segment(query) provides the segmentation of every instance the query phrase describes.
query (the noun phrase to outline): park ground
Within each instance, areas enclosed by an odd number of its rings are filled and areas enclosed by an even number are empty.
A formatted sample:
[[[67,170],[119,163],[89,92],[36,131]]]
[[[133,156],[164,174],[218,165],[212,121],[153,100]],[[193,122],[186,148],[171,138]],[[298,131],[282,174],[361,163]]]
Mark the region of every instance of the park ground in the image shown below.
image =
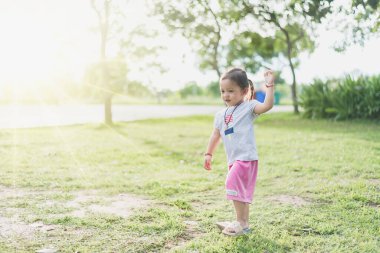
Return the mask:
[[[212,172],[202,169],[203,156],[212,127],[213,116],[193,116],[168,119],[157,119],[120,123],[112,127],[100,124],[87,124],[74,126],[0,130],[0,252],[34,252],[39,249],[52,248],[65,252],[380,252],[380,123],[367,121],[351,121],[337,122],[325,120],[308,120],[289,113],[277,113],[260,116],[254,123],[260,159],[258,180],[254,201],[251,206],[250,221],[253,232],[249,235],[236,238],[224,237],[214,225],[216,221],[234,219],[232,205],[224,197],[224,182],[226,174],[226,159],[221,145],[215,154]]]

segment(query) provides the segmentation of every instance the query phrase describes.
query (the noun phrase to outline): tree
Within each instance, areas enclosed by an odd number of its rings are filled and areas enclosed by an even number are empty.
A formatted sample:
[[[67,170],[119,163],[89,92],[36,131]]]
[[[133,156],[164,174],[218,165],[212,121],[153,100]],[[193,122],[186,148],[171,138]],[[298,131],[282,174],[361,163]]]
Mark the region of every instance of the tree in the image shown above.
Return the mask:
[[[253,22],[257,20],[260,27],[261,33],[273,34],[273,48],[267,52],[282,55],[287,59],[292,75],[292,83],[291,90],[294,109],[294,113],[299,113],[297,95],[297,85],[295,71],[296,66],[298,65],[297,58],[300,53],[305,51],[312,52],[315,47],[314,42],[309,35],[313,30],[316,24],[320,23],[323,18],[331,12],[330,0],[324,1],[318,1],[314,0],[310,1],[295,0],[289,1],[265,1],[233,0],[224,4],[224,8],[229,9],[227,16],[230,21],[240,23],[249,22],[248,18],[254,18],[251,22],[253,27]],[[240,35],[244,38],[252,36],[250,32]],[[272,41],[267,39],[264,44],[271,44]],[[265,53],[265,49],[260,51]]]
[[[173,33],[180,32],[190,43],[194,47],[196,52],[201,56],[200,68],[205,70],[210,69],[215,71],[220,78],[221,74],[221,70],[222,66],[221,61],[220,45],[222,36],[222,21],[218,12],[212,8],[209,0],[185,0],[181,1],[171,0],[162,0],[155,3],[153,11],[155,15],[159,16],[170,32]]]
[[[337,52],[345,51],[347,47],[353,44],[358,44],[364,46],[365,41],[373,37],[378,37],[380,34],[380,5],[379,0],[352,0],[351,5],[338,5],[336,12],[344,14],[339,21],[334,23],[334,28],[338,28],[345,35],[345,39],[340,42],[339,41],[335,47]]]
[[[232,40],[230,39],[231,35],[228,31],[234,28],[224,29],[232,24],[228,24],[226,11],[223,7],[223,1],[218,2],[205,0],[198,0],[194,1],[189,0],[185,1],[160,1],[156,3],[154,13],[160,16],[161,20],[172,33],[180,32],[190,43],[200,57],[199,67],[203,70],[214,70],[220,79],[223,70],[232,65],[244,65],[248,71],[255,72],[261,66],[260,61],[264,59],[268,60],[273,57],[274,53],[271,47],[273,39],[269,38],[263,38],[260,34],[252,32],[247,32],[238,35],[232,34]],[[243,35],[249,35],[246,37],[251,37],[251,41],[256,45],[260,44],[260,47],[253,47],[247,44],[247,40],[242,40]]]
[[[95,0],[91,0],[91,5],[94,11],[96,12],[98,20],[98,25],[100,32],[100,63],[101,73],[100,78],[101,82],[101,86],[105,87],[104,94],[104,102],[105,124],[112,124],[112,109],[111,111],[112,102],[111,104],[113,94],[106,88],[109,86],[109,79],[106,61],[107,61],[107,56],[106,51],[107,47],[107,43],[109,35],[110,23],[109,21],[110,17],[110,12],[111,4],[112,0],[103,0],[103,8],[96,5]]]
[[[203,92],[202,88],[199,86],[194,82],[190,82],[185,85],[185,87],[179,90],[179,95],[180,93],[181,98],[185,98],[189,96],[201,96]]]
[[[220,97],[220,90],[219,83],[218,81],[214,81],[210,83],[209,83],[206,88],[206,90],[207,94],[213,97]]]
[[[215,66],[219,66],[217,72],[220,77],[220,66],[224,67],[237,64],[244,65],[247,70],[254,72],[266,62],[276,57],[285,57],[291,70],[293,79],[291,88],[295,114],[299,112],[298,108],[295,69],[298,65],[297,58],[300,53],[305,51],[313,52],[315,45],[309,34],[317,23],[321,22],[324,17],[331,12],[330,0],[321,1],[311,0],[307,1],[301,0],[280,1],[276,0],[268,1],[237,0],[225,1],[221,0],[215,1],[208,1],[198,0],[185,2],[167,1],[156,5],[156,14],[161,15],[163,21],[171,31],[180,31],[193,44],[197,42],[204,48],[196,50],[202,59],[201,68],[209,67],[216,70]],[[204,52],[213,52],[208,55]]]
[[[370,34],[376,33],[380,31],[380,5],[379,0],[352,0],[352,6],[355,11],[352,12],[357,15],[355,15],[355,19],[357,22],[357,27],[360,31],[361,38],[364,39]]]
[[[244,66],[246,70],[251,72],[255,72],[261,67],[266,67],[265,63],[270,62],[272,58],[278,56],[278,52],[276,52],[275,41],[272,37],[265,37],[256,32],[250,31],[242,31],[244,32],[237,33],[231,41],[227,44],[228,49],[226,57],[228,67],[229,66]]]
[[[119,1],[115,3],[111,0],[91,0],[91,6],[98,18],[98,26],[100,38],[100,59],[99,64],[95,64],[90,72],[95,73],[93,81],[97,83],[97,88],[101,90],[104,98],[104,102],[105,124],[112,124],[112,100],[113,96],[121,91],[123,86],[127,85],[132,80],[128,80],[127,75],[129,70],[127,61],[133,61],[134,65],[140,64],[144,65],[144,71],[155,69],[161,73],[165,71],[160,64],[151,58],[156,55],[163,47],[157,46],[144,45],[142,40],[146,40],[151,39],[157,35],[157,32],[151,30],[142,25],[139,25],[129,30],[125,30],[126,17],[122,10],[126,8],[127,0]],[[107,49],[111,40],[118,45],[119,51],[117,57],[110,57],[107,53]]]
[[[126,91],[130,96],[142,98],[153,97],[154,95],[152,91],[147,87],[141,83],[137,81],[130,81],[132,82],[128,82],[128,84],[126,88]]]
[[[127,86],[128,82],[127,77],[128,69],[127,65],[123,56],[119,55],[118,57],[111,59],[107,59],[107,61],[93,64],[87,68],[85,75],[85,81],[86,85],[90,87],[90,90],[93,96],[97,97],[99,94],[104,97],[106,95],[112,98],[114,94],[121,94],[125,90],[129,88],[125,86]],[[107,75],[107,86],[105,86],[103,82],[105,80],[103,79],[104,71],[106,71]],[[112,117],[111,119],[111,123],[109,122],[106,124],[112,124]]]
[[[200,58],[199,68],[203,70],[214,70],[220,79],[223,70],[232,65],[243,65],[248,71],[255,72],[261,66],[260,62],[264,59],[268,61],[274,56],[273,48],[271,47],[273,39],[262,37],[259,33],[249,32],[236,35],[234,28],[228,21],[227,16],[228,11],[224,6],[223,1],[213,1],[199,0],[193,1],[189,0],[180,2],[172,0],[173,1],[160,1],[155,4],[154,14],[160,16],[161,20],[172,33],[180,32],[191,44]],[[242,40],[243,35],[248,35],[256,45],[260,44],[260,47],[253,47],[247,44],[247,40]]]

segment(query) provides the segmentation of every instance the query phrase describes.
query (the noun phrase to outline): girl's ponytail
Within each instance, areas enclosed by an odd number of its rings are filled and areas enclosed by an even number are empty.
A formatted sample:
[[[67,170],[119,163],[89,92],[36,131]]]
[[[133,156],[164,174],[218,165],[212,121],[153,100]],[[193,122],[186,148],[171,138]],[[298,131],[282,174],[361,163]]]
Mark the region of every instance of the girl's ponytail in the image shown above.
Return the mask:
[[[248,81],[248,82],[250,90],[248,98],[248,100],[253,100],[255,97],[255,95],[253,83],[249,78]]]

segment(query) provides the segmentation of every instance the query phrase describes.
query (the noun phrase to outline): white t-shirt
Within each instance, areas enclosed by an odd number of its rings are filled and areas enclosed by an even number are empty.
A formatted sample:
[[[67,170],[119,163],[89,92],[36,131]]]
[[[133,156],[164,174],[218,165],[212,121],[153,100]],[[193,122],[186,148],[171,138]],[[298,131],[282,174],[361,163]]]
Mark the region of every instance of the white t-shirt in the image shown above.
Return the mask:
[[[258,160],[258,154],[255,141],[253,122],[257,115],[253,112],[254,108],[259,102],[256,100],[252,100],[246,101],[237,106],[232,106],[219,111],[215,114],[214,125],[215,128],[219,129],[226,152],[228,163],[230,166],[235,160],[248,161]],[[229,132],[233,127],[233,133],[225,135],[226,125],[224,118],[225,114],[227,122],[230,118],[228,125]]]

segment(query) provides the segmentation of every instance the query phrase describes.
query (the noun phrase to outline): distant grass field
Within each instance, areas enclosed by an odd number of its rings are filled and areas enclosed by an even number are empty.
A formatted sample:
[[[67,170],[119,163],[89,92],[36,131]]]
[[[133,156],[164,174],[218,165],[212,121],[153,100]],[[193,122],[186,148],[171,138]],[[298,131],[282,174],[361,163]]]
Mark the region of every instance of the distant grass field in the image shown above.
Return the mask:
[[[203,156],[212,127],[213,118],[208,116],[197,116],[162,120],[158,119],[116,124],[113,128],[102,125],[85,125],[65,127],[16,130],[0,130],[0,252],[33,252],[42,248],[55,248],[62,252],[340,252],[380,252],[380,124],[366,121],[342,122],[303,119],[288,113],[261,115],[255,122],[255,128],[260,159],[258,179],[254,202],[251,206],[250,221],[254,233],[238,238],[224,237],[213,224],[220,220],[230,220],[234,218],[232,205],[224,197],[224,183],[226,172],[226,158],[221,144],[214,157],[213,169],[210,173],[202,168]],[[74,215],[95,205],[105,207],[123,203],[115,201],[121,194],[133,194],[129,202],[141,202],[128,216],[92,211]],[[79,204],[74,202],[78,198],[84,200]],[[92,197],[82,197],[89,193]]]

